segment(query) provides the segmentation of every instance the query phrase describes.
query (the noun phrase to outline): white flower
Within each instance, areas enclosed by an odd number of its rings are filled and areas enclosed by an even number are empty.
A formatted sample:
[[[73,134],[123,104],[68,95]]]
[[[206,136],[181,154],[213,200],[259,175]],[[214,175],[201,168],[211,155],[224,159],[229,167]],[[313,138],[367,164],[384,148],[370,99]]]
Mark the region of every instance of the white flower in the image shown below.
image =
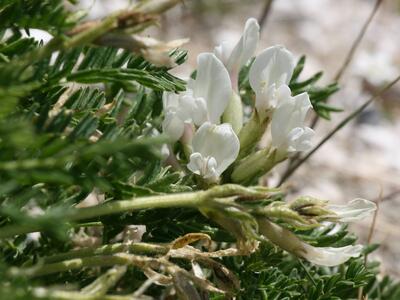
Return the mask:
[[[197,125],[201,125],[207,118],[207,105],[202,97],[194,98],[191,89],[185,92],[178,95],[170,92],[165,92],[163,95],[164,120],[162,124],[163,132],[169,136],[172,141],[176,141],[180,139],[183,134],[185,127],[185,123],[189,124],[194,123]]]
[[[259,39],[260,33],[260,28],[258,23],[256,19],[251,18],[246,21],[244,30],[242,36],[235,46],[231,47],[229,42],[223,42],[218,46],[214,48],[214,52],[217,57],[222,61],[228,70],[231,76],[233,81],[237,81],[239,72],[241,67],[253,56],[256,50]],[[234,86],[236,82],[233,82]]]
[[[343,222],[352,222],[356,221],[361,220],[371,215],[377,208],[376,204],[374,202],[363,199],[358,198],[354,199],[345,205],[328,205],[327,208],[328,209],[336,214],[338,221]]]
[[[260,232],[270,241],[278,246],[282,249],[287,251],[295,255],[303,258],[315,264],[323,266],[335,266],[344,263],[352,257],[358,257],[361,253],[363,246],[359,245],[340,247],[336,248],[332,247],[315,247],[306,243],[299,238],[292,232],[285,228],[273,223],[265,218],[258,218],[257,221],[259,225]]]
[[[290,96],[290,90],[287,86],[283,85],[276,92],[279,103],[273,114],[271,124],[271,128],[272,142],[273,146],[277,148],[279,152],[286,154],[298,151],[307,151],[312,147],[311,140],[315,132],[310,128],[304,126],[305,117],[308,111],[312,106],[309,97],[307,93],[303,93],[293,97]]]
[[[234,162],[238,155],[240,146],[239,141],[230,124],[225,124],[217,125],[206,122],[198,129],[193,138],[192,143],[192,148],[193,152],[190,156],[190,160],[187,166],[189,170],[212,182],[217,181],[220,175]]]
[[[220,118],[225,110],[231,97],[232,89],[229,74],[222,62],[212,53],[203,53],[198,56],[198,66],[196,78],[192,86],[194,98],[202,98],[205,100],[207,107],[207,120],[214,124],[220,124]]]
[[[221,116],[227,106],[231,96],[232,91],[229,74],[220,60],[213,53],[203,53],[198,56],[198,65],[196,79],[188,83],[188,91],[178,94],[167,92],[163,94],[163,105],[165,116],[163,124],[163,131],[174,141],[178,140],[182,135],[185,127],[185,123],[194,124],[198,127],[207,121],[215,124],[219,124]]]
[[[250,69],[249,76],[249,81],[252,88],[256,94],[256,99],[255,106],[259,114],[263,114],[268,110],[275,107],[277,105],[276,92],[282,85],[288,85],[294,70],[295,64],[293,56],[287,49],[282,46],[278,45],[266,49],[257,56]]]
[[[303,242],[302,245],[302,250],[299,255],[306,259],[312,263],[323,266],[334,266],[342,264],[348,260],[353,257],[358,257],[361,253],[363,246],[361,245],[351,245],[343,247],[333,248],[335,247],[314,247],[310,245]]]

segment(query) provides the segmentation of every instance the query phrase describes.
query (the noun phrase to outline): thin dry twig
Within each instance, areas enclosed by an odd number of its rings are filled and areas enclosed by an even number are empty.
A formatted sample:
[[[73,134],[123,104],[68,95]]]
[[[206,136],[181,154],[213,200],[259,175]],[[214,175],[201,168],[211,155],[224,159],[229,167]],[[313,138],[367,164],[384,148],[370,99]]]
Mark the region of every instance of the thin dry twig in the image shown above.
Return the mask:
[[[397,189],[388,194],[383,197],[382,196],[382,201],[386,201],[394,199],[395,196],[399,194],[400,194],[400,188],[398,189]]]
[[[341,78],[347,68],[352,60],[356,51],[368,28],[372,20],[376,14],[383,0],[377,0],[368,18],[367,18],[358,35],[354,41],[341,67],[336,74],[334,78],[334,81],[338,82]]]
[[[376,0],[375,4],[370,14],[366,20],[355,40],[354,40],[352,45],[342,65],[334,77],[334,82],[339,82],[349,65],[353,58],[355,53],[361,42],[370,24],[377,12],[383,0]],[[315,114],[310,126],[311,128],[315,128],[316,124],[318,123],[319,117],[317,114]]]
[[[369,26],[377,12],[383,0],[377,0],[370,14],[366,20],[359,33],[353,43],[342,65],[334,77],[334,82],[339,82],[342,76],[352,60],[356,51],[362,40]],[[282,177],[284,177],[293,166],[295,162],[299,160],[301,155],[299,153],[292,157],[289,161],[289,163]],[[310,124],[310,128],[315,128],[320,118],[317,114],[315,114]],[[272,2],[271,0],[267,2]]]
[[[262,31],[265,25],[271,10],[272,5],[273,1],[274,0],[266,0],[266,2],[263,10],[258,20],[259,25],[260,27],[260,31]]]
[[[335,127],[305,156],[303,158],[292,164],[292,167],[288,169],[282,177],[278,185],[279,186],[287,180],[297,169],[300,166],[306,161],[324,144],[334,135],[342,128],[360,113],[373,102],[381,96],[385,92],[388,90],[400,80],[400,74],[392,81],[379,91],[373,96],[345,118]]]

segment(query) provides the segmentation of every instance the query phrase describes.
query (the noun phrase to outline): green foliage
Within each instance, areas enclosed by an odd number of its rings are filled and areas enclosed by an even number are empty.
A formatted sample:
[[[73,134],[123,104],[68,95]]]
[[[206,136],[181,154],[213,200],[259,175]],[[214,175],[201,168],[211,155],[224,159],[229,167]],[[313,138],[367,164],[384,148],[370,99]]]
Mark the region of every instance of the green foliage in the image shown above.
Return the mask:
[[[18,270],[41,265],[46,257],[71,251],[74,247],[86,245],[95,246],[113,244],[127,225],[145,224],[148,228],[141,241],[148,243],[158,243],[163,246],[186,234],[193,233],[207,234],[213,241],[214,250],[225,250],[233,243],[238,232],[227,230],[197,210],[188,208],[143,209],[138,211],[87,218],[82,223],[68,219],[68,214],[94,191],[103,196],[106,203],[113,203],[118,200],[195,191],[201,187],[194,177],[164,165],[160,149],[166,140],[160,133],[162,113],[162,92],[167,91],[177,92],[185,90],[185,82],[169,73],[169,68],[155,66],[139,55],[123,49],[96,46],[86,42],[67,49],[59,48],[57,43],[44,44],[28,36],[30,28],[42,29],[52,34],[57,42],[68,39],[68,32],[79,21],[79,15],[69,12],[64,5],[65,1],[5,0],[0,5],[0,232],[6,228],[35,228],[42,233],[37,241],[33,235],[17,234],[0,240],[0,299],[45,299],[38,296],[36,288],[63,286],[74,289],[83,288],[100,276],[102,268],[85,268],[29,279],[30,274],[18,275]],[[229,285],[230,272],[234,273],[242,285],[232,293],[239,299],[343,299],[356,298],[359,287],[363,287],[370,299],[394,300],[400,298],[400,285],[388,278],[378,279],[378,269],[375,263],[364,265],[363,258],[351,260],[339,268],[322,268],[306,263],[263,240],[259,250],[249,255],[211,259],[207,257],[201,262],[208,263],[205,274],[215,286]],[[320,88],[316,86],[320,73],[304,81],[297,81],[306,60],[302,57],[297,66],[290,86],[295,93],[308,92],[315,110],[320,116],[328,119],[331,112],[340,111],[325,104],[327,98],[338,90],[335,84]],[[351,245],[356,241],[345,226],[338,228],[330,226],[306,231],[292,230],[306,242],[319,247]],[[125,276],[110,290],[114,293],[126,294],[135,292],[147,279],[141,268],[129,266]],[[253,96],[247,81],[249,66],[242,68],[239,81],[244,101],[251,105]],[[248,197],[240,204],[249,209],[283,199],[281,194],[272,194],[270,198],[247,204]],[[239,204],[233,203],[230,211],[234,226],[250,214],[244,211],[237,211]],[[169,53],[177,64],[184,63],[187,55],[185,51],[175,50]],[[181,279],[184,273],[181,269],[175,279],[185,291],[194,291],[190,279],[185,287]],[[155,284],[145,293],[158,298],[166,289]],[[192,262],[178,258],[175,262],[174,268],[190,269]],[[210,293],[210,299],[222,299],[221,294]],[[219,263],[224,264],[230,271],[223,269]]]
[[[64,5],[62,0],[2,0],[0,6],[0,28],[11,28],[11,27],[27,29],[31,28],[42,29],[54,34],[58,34],[70,28],[76,22],[74,15],[65,9]]]
[[[339,90],[337,83],[333,83],[323,87],[320,87],[316,85],[320,78],[322,77],[323,73],[319,72],[315,74],[309,78],[299,82],[299,78],[303,70],[305,65],[306,57],[302,56],[297,63],[292,76],[289,86],[291,89],[293,94],[296,95],[306,91],[309,94],[310,100],[317,115],[325,119],[330,120],[330,114],[333,112],[340,112],[343,110],[332,106],[327,104],[328,98]]]

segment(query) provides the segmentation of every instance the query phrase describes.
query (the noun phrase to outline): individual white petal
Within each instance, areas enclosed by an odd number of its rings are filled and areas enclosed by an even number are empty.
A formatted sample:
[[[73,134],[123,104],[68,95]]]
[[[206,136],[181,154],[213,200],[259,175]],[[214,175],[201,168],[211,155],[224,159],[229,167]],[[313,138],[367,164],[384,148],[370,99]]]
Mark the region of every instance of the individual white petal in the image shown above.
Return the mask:
[[[262,116],[267,111],[272,108],[276,107],[277,100],[276,95],[277,89],[275,88],[276,84],[272,84],[271,86],[265,89],[261,90],[257,92],[256,93],[255,107],[258,113]]]
[[[227,41],[223,41],[220,45],[215,47],[214,49],[214,53],[219,60],[226,66],[227,66],[229,59],[233,49],[232,45],[228,42]]]
[[[348,246],[336,248],[330,247],[315,247],[308,244],[303,241],[292,232],[285,228],[273,223],[265,218],[258,218],[257,220],[261,234],[265,236],[269,240],[281,248],[297,256],[302,257],[315,264],[325,266],[334,266],[342,264],[352,257],[356,257],[360,255],[362,250],[362,245]]]
[[[194,98],[202,98],[206,100],[208,112],[209,121],[215,124],[219,124],[220,118],[228,104],[232,91],[229,74],[222,62],[212,53],[203,53],[198,56],[198,65],[196,79],[194,85]]]
[[[239,141],[230,124],[215,125],[207,122],[200,127],[195,134],[192,142],[193,152],[198,152],[204,157],[213,157],[217,163],[216,172],[218,176],[232,164],[238,156],[240,145]]]
[[[293,107],[290,95],[287,99],[282,99],[281,104],[277,107],[273,113],[271,123],[271,130],[272,144],[277,148],[282,148],[287,146],[288,140],[288,135],[293,128],[289,123],[288,120],[292,115],[293,111]]]
[[[190,122],[184,122],[184,128],[183,133],[180,140],[181,141],[183,145],[190,145],[192,141],[193,136],[195,131],[195,126]]]
[[[217,163],[214,157],[207,157],[206,159],[206,163],[204,175],[204,178],[209,179],[213,181],[216,181],[218,178],[220,174],[218,174],[217,169]]]
[[[163,144],[161,148],[161,156],[163,160],[165,160],[170,156],[170,152],[169,148],[167,144]]]
[[[172,110],[170,110],[165,113],[165,116],[162,124],[163,132],[170,138],[171,142],[175,142],[175,141],[179,140],[183,133],[184,129],[184,120],[181,119],[178,113]]]
[[[308,93],[304,92],[295,96],[292,98],[294,103],[294,108],[293,110],[298,113],[297,119],[296,119],[294,124],[292,125],[294,126],[298,124],[303,124],[305,120],[307,113],[312,107],[311,101],[310,101]]]
[[[187,168],[194,173],[198,175],[201,175],[203,167],[203,157],[200,153],[196,152],[190,155],[190,159],[188,165],[187,163]]]
[[[176,109],[179,113],[181,119],[187,122],[191,122],[195,113],[195,100],[193,96],[189,94],[182,94],[179,99],[179,103],[177,108]]]
[[[193,122],[198,126],[199,126],[206,122],[208,117],[208,113],[207,104],[204,98],[200,97],[194,99],[194,110],[192,118],[193,118]]]
[[[246,22],[243,34],[242,36],[232,51],[228,61],[226,65],[228,70],[231,71],[236,69],[238,71],[240,67],[244,65],[254,54],[256,50],[259,39],[260,33],[260,28],[258,23],[256,19],[250,17]]]
[[[280,86],[282,84],[288,84],[291,78],[295,64],[293,56],[294,55],[281,45],[277,45],[266,49],[257,56],[250,69],[249,76],[249,81],[252,88],[256,91],[272,84],[275,83]]]
[[[315,134],[314,130],[308,127],[296,127],[288,134],[287,141],[287,150],[290,154],[292,152],[307,151],[311,149],[313,145],[311,141]]]
[[[279,89],[280,85],[288,84],[292,76],[295,64],[293,56],[287,49],[282,46],[278,45],[266,49],[257,56],[250,69],[249,74],[249,81],[252,88],[256,94],[256,108],[259,110],[272,104],[268,103],[274,99],[270,99],[275,95],[275,90]]]
[[[168,131],[167,134],[175,138],[180,133],[181,127],[181,122],[190,123],[194,123],[199,126],[208,120],[207,104],[203,98],[194,98],[193,93],[189,88],[188,90],[180,94],[166,93],[163,94],[163,102],[165,118],[163,127]],[[179,129],[176,129],[178,125]]]
[[[271,124],[271,128],[272,144],[281,151],[295,152],[296,151],[307,151],[312,147],[311,140],[314,135],[314,131],[310,128],[304,126],[306,115],[308,111],[312,106],[309,97],[307,93],[303,93],[293,97],[290,96],[288,87],[284,85],[279,88],[277,98],[279,102],[277,107],[273,113]]]
[[[163,108],[166,109],[173,107],[178,107],[179,105],[179,94],[178,94],[171,92],[164,92],[162,98],[163,104]]]
[[[186,167],[195,174],[202,176],[202,177],[211,181],[217,181],[219,175],[216,170],[217,164],[215,158],[211,157],[205,157],[200,153],[196,152],[191,154],[189,162]]]
[[[363,246],[361,245],[357,245],[353,246],[351,245],[343,247],[333,248],[335,247],[314,247],[308,244],[303,243],[303,248],[304,252],[300,255],[312,263],[323,266],[334,266],[342,264],[348,260],[353,257],[358,257],[361,253]]]
[[[360,220],[365,218],[373,214],[373,212],[378,208],[374,202],[367,200],[358,198],[354,199],[345,205],[328,205],[327,208],[335,213],[338,217],[338,221],[343,222],[352,222]]]
[[[283,103],[289,99],[290,99],[291,95],[291,91],[288,85],[284,84],[277,89],[276,90],[276,97],[277,103],[273,106],[275,107],[282,103]]]

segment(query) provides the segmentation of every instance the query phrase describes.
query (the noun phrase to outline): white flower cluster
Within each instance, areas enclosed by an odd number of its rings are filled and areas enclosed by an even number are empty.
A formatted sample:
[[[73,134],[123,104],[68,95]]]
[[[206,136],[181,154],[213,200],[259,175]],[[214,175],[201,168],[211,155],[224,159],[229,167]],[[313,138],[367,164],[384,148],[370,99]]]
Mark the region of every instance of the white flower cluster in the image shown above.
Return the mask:
[[[163,124],[163,130],[170,138],[172,142],[180,140],[188,146],[191,152],[187,169],[209,181],[217,181],[220,176],[236,159],[239,152],[240,144],[237,134],[243,124],[237,126],[227,123],[221,125],[221,119],[231,101],[238,98],[238,88],[237,84],[240,68],[245,65],[254,54],[256,50],[259,38],[259,26],[256,20],[251,18],[246,23],[242,37],[232,49],[226,41],[214,48],[214,53],[203,53],[198,56],[196,79],[188,82],[188,87],[186,91],[178,94],[168,92],[163,94],[163,103],[165,118]],[[260,117],[272,112],[271,133],[273,146],[284,156],[288,155],[293,152],[308,150],[311,145],[310,141],[314,133],[312,129],[304,126],[304,121],[307,112],[312,106],[307,93],[302,94],[292,97],[288,84],[291,78],[295,66],[293,55],[282,46],[276,46],[265,49],[257,56],[250,69],[249,78],[250,84],[256,95],[255,108]]]
[[[238,158],[241,142],[238,137],[252,133],[251,131],[243,133],[243,110],[238,87],[239,70],[254,56],[259,38],[259,26],[256,20],[251,18],[246,23],[242,37],[232,48],[225,42],[215,48],[213,53],[203,53],[198,56],[196,79],[188,81],[186,91],[178,94],[167,92],[163,95],[164,120],[162,125],[164,133],[169,137],[171,142],[181,141],[189,161],[186,168],[209,183],[217,183],[224,171]],[[305,126],[306,114],[312,106],[308,94],[304,93],[293,96],[289,85],[295,66],[293,55],[281,45],[266,48],[255,59],[249,70],[249,83],[255,94],[255,102],[253,114],[260,124],[271,121],[272,153],[281,160],[296,152],[310,150],[314,130]],[[314,247],[307,244],[285,229],[264,220],[264,235],[284,249],[317,264],[329,266],[340,264],[352,257],[359,256],[363,247],[359,245],[338,248],[322,247]],[[328,206],[338,222],[352,222],[371,214],[376,208],[374,203],[361,199],[357,199],[344,206]]]

